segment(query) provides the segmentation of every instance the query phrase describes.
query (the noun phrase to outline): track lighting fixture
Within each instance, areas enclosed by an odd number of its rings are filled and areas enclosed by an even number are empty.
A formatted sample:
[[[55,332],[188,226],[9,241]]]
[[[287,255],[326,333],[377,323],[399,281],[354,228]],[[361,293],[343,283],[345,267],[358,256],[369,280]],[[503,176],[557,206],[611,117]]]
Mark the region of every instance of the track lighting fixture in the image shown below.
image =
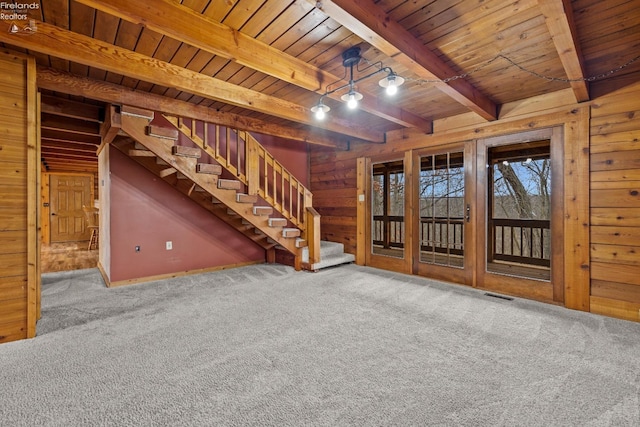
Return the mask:
[[[330,108],[322,102],[326,96],[348,88],[348,92],[341,96],[341,100],[347,103],[348,109],[356,109],[359,101],[363,99],[363,95],[356,90],[357,83],[382,72],[389,74],[378,82],[380,86],[386,88],[386,93],[391,96],[397,93],[398,87],[404,83],[405,79],[399,76],[389,67],[380,66],[377,70],[358,79],[354,79],[354,66],[358,65],[362,58],[360,54],[360,47],[355,46],[348,49],[342,53],[343,65],[345,68],[345,76],[348,69],[349,73],[349,79],[348,83],[334,89],[328,90],[335,82],[328,85],[327,88],[315,106],[311,107],[311,111],[315,116],[317,120],[321,120],[326,117],[326,113],[330,111]]]

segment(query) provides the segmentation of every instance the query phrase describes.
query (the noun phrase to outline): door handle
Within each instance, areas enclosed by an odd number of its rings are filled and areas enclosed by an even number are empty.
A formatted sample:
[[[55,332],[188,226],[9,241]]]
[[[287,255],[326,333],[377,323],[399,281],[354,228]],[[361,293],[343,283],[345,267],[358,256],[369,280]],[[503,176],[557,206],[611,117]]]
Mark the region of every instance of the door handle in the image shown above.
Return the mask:
[[[468,223],[470,222],[470,206],[468,203],[466,206],[466,213],[465,218]]]
[[[51,216],[56,216],[56,213],[51,213]]]

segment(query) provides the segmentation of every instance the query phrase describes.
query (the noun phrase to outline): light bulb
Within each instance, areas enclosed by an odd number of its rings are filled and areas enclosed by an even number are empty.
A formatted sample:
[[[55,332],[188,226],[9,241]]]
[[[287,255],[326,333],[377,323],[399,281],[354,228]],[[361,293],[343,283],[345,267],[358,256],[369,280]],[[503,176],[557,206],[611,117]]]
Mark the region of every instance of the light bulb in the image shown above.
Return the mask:
[[[388,85],[386,88],[386,94],[390,96],[392,96],[396,94],[398,90],[395,79],[389,79],[388,84]]]
[[[405,79],[399,76],[391,71],[388,76],[384,78],[379,81],[379,85],[385,88],[387,96],[394,96],[398,91],[398,87],[404,83]]]
[[[326,113],[330,110],[330,108],[322,103],[321,99],[319,103],[311,108],[311,112],[314,113],[315,118],[318,120],[322,120],[326,117]]]
[[[358,104],[358,102],[354,94],[350,94],[347,103],[348,108],[353,109],[357,108]]]

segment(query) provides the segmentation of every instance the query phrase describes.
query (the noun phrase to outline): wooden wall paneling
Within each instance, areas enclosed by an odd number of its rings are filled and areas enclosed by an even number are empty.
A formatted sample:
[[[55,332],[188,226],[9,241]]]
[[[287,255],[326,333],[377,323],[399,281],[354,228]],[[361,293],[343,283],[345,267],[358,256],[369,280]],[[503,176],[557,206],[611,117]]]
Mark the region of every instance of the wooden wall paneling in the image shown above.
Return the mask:
[[[414,262],[415,257],[414,252],[419,256],[419,250],[413,240],[417,240],[414,231],[417,226],[416,214],[417,198],[416,181],[420,170],[419,163],[414,162],[413,150],[406,150],[404,157],[404,228],[404,259],[405,263],[404,270],[407,273],[413,273],[414,269],[414,265],[417,266]]]
[[[551,279],[553,288],[553,301],[560,303],[564,303],[565,290],[565,270],[564,266],[565,260],[565,226],[564,222],[565,202],[565,172],[564,168],[565,156],[565,148],[566,142],[564,138],[564,128],[561,126],[556,126],[552,130],[550,150],[552,166],[551,179],[552,192],[551,196],[553,209],[551,213],[552,235],[552,253],[551,257],[552,275]],[[582,283],[582,286],[588,288],[588,281]]]
[[[43,208],[41,203],[42,193],[41,152],[41,115],[42,103],[41,94],[37,88],[37,72],[35,60],[31,60],[32,65],[29,67],[30,77],[30,83],[35,93],[35,107],[33,113],[35,117],[35,122],[30,130],[32,133],[35,129],[35,153],[29,164],[34,168],[30,173],[30,178],[35,178],[36,181],[31,193],[34,211],[33,216],[35,236],[34,234],[34,243],[33,254],[30,259],[35,262],[34,269],[34,278],[36,287],[35,302],[35,314],[34,329],[35,327],[35,322],[41,318],[41,296],[42,292],[41,263],[40,259],[42,243],[42,212]],[[32,93],[28,98],[33,97]],[[35,328],[33,333],[35,337]]]
[[[341,152],[327,149],[321,149],[310,154],[310,173],[313,178],[310,188],[313,194],[313,205],[321,216],[321,239],[344,243],[346,253],[356,254],[357,240],[358,191],[356,178],[344,178],[358,170],[356,159],[344,160],[340,158]]]
[[[613,264],[622,264],[640,266],[640,241],[636,241],[636,244],[632,245],[594,244],[593,242],[591,245],[591,260]]]
[[[593,101],[591,127],[591,241],[590,250],[592,263],[591,282],[591,303],[593,312],[631,320],[639,321],[640,297],[640,123],[636,114],[640,109],[640,86],[634,84]]]
[[[27,137],[26,141],[27,155],[27,238],[28,245],[27,250],[27,276],[28,280],[27,301],[27,337],[36,337],[36,323],[39,317],[41,275],[40,270],[40,247],[39,240],[40,206],[40,141],[38,137],[40,125],[40,113],[36,79],[37,75],[35,60],[30,57],[25,59],[26,65],[26,121]]]
[[[4,51],[0,55],[0,67],[5,77],[0,84],[0,97],[4,106],[3,114],[0,118],[0,130],[3,136],[0,146],[0,178],[3,184],[0,188],[0,256],[0,289],[0,342],[35,336],[35,324],[38,316],[39,258],[38,233],[40,160],[37,127],[37,97],[35,81],[35,59],[20,54]]]
[[[591,299],[591,310],[593,313],[634,321],[640,321],[640,303],[633,303],[614,299],[592,296]]]
[[[564,302],[566,307],[579,310],[589,311],[590,258],[589,253],[589,206],[590,197],[588,184],[589,180],[589,129],[590,111],[588,107],[576,108],[576,119],[565,124],[564,129],[564,214],[565,218],[564,223],[565,246],[564,273],[565,286],[564,291]]]
[[[604,298],[611,300],[617,300],[635,303],[640,303],[640,286],[624,283],[619,283],[614,281],[598,280],[593,279],[591,285],[592,296]]]
[[[619,207],[632,208],[640,208],[640,187],[635,185],[631,188],[618,188],[599,190],[591,190],[592,207],[597,208],[615,208]]]
[[[594,261],[592,264],[592,272],[591,276],[592,280],[609,281],[614,281],[618,283],[640,286],[640,274],[638,274],[639,268],[635,265],[630,265],[620,264],[614,266],[608,263]],[[615,276],[611,274],[615,270]]]
[[[601,226],[592,225],[591,230],[591,244],[618,245],[623,245],[630,246],[640,244],[640,227]]]
[[[371,223],[367,220],[368,216],[370,195],[367,176],[370,166],[370,162],[365,158],[357,158],[357,214],[356,212],[357,224],[356,255],[356,263],[359,265],[366,265],[367,257],[367,236],[370,236],[369,227]]]
[[[592,207],[591,210],[591,224],[594,225],[613,226],[618,227],[640,227],[640,208],[617,207],[615,210],[607,207],[602,208]]]
[[[636,169],[606,171],[591,171],[591,189],[631,188],[632,187],[637,187],[640,182],[640,168]]]
[[[602,171],[617,170],[640,169],[640,149],[636,150],[624,150],[613,152],[606,152],[594,154],[591,155],[591,171]]]

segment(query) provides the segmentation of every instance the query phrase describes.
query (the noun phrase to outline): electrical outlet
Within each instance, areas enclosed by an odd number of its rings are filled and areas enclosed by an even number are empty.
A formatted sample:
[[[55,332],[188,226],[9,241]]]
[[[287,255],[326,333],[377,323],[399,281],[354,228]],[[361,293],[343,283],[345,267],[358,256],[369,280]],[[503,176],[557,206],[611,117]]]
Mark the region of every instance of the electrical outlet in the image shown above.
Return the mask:
[[[136,251],[134,252],[140,252],[141,248],[140,246],[135,246],[134,250]]]
[[[166,250],[172,250],[172,241],[166,241]]]

